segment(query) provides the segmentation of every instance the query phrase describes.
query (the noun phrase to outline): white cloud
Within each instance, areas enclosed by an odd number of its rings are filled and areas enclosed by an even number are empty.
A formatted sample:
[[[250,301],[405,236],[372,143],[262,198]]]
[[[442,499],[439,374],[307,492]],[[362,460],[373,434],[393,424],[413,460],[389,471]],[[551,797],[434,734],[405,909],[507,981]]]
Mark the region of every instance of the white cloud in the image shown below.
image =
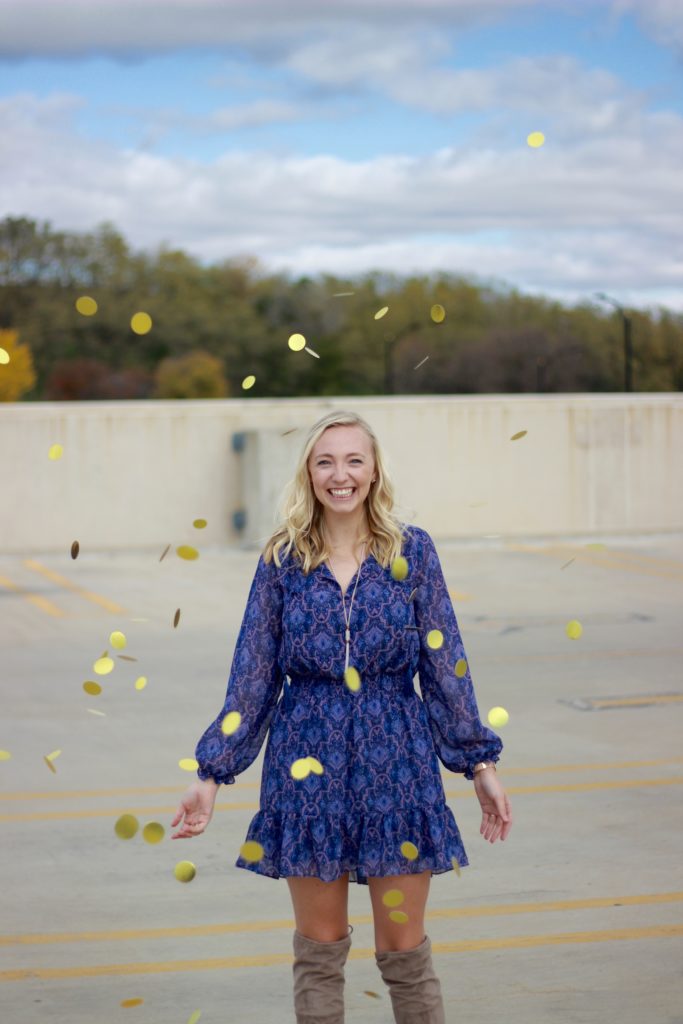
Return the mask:
[[[674,50],[683,59],[683,5],[680,0],[614,0],[613,7],[613,13],[620,15],[630,11],[637,16],[644,29],[658,42]]]

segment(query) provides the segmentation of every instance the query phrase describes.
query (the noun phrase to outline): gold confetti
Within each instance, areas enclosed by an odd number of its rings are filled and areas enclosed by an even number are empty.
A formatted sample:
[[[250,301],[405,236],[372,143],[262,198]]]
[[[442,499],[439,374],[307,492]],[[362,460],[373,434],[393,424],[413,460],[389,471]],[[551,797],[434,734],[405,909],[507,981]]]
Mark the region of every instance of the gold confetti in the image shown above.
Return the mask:
[[[494,727],[500,727],[506,725],[509,719],[509,714],[503,707],[497,706],[490,709],[487,716],[487,719],[490,725]]]
[[[99,675],[108,675],[114,668],[115,664],[113,660],[105,654],[101,658],[97,659],[93,665],[94,672]]]
[[[399,556],[393,560],[390,571],[392,578],[398,581],[404,580],[408,574],[408,563],[405,557]]]
[[[193,758],[183,758],[179,760],[178,764],[180,768],[186,771],[196,771],[198,767],[198,762]]]
[[[128,655],[117,655],[117,658],[131,662],[137,662],[138,659],[136,657]]]
[[[363,993],[364,995],[377,999],[381,999],[381,996],[377,993],[373,991],[369,990],[364,990]]]
[[[185,883],[192,881],[196,874],[196,867],[192,862],[185,860],[177,863],[174,869],[175,878],[179,881]]]
[[[405,898],[403,893],[397,889],[389,889],[382,897],[382,901],[385,906],[394,908],[399,906],[403,903]]]
[[[188,1020],[187,1024],[197,1024],[200,1019],[201,1015],[201,1010],[195,1010],[191,1015]]]
[[[374,315],[374,320],[379,320],[383,318],[387,314],[389,310],[389,306],[384,306],[377,311]]]
[[[465,676],[467,672],[467,661],[463,658],[459,658],[456,663],[454,670],[456,677],[461,678]]]
[[[176,629],[179,623],[181,614],[181,610],[178,608],[175,613],[173,621],[173,627]]]
[[[137,997],[126,999],[121,1001],[120,1005],[124,1008],[129,1008],[141,1005],[143,1002],[142,998]]]
[[[409,841],[406,841],[401,844],[400,850],[402,854],[406,859],[411,860],[417,859],[419,852],[415,844]]]
[[[5,750],[0,750],[0,761],[6,761],[10,759],[11,759],[12,755],[9,751]]]
[[[307,346],[305,350],[307,353],[314,357],[319,359],[320,358],[319,354]]]
[[[301,333],[293,333],[288,340],[288,346],[293,351],[299,351],[306,347],[306,339]]]
[[[127,640],[124,634],[120,631],[114,631],[110,634],[109,641],[112,647],[119,650],[124,649],[127,645]]]
[[[566,635],[571,639],[578,639],[582,635],[583,629],[580,622],[577,620],[571,620],[566,627]]]
[[[75,307],[78,313],[87,317],[95,315],[98,310],[98,305],[95,299],[89,296],[80,296],[75,303]]]
[[[320,761],[310,755],[307,759],[310,767],[310,771],[317,775],[322,775],[324,772],[324,768]]]
[[[147,312],[139,311],[132,316],[130,323],[131,329],[138,335],[145,335],[152,329],[152,318]]]
[[[136,679],[135,684],[135,689],[139,691],[143,690],[146,686],[148,681],[146,676],[141,676]]]
[[[48,759],[52,761],[58,757],[59,757],[61,753],[61,749],[57,749],[47,755]]]
[[[290,772],[293,778],[297,780],[301,780],[307,778],[311,771],[311,767],[308,758],[298,758],[293,762],[290,768]]]
[[[176,554],[181,558],[185,560],[195,560],[199,558],[199,552],[194,547],[187,545],[182,545],[176,548]]]
[[[168,544],[160,557],[159,561],[162,561],[170,549],[171,545],[169,544]]]
[[[414,367],[414,370],[418,369],[421,366],[428,360],[429,356],[426,356],[423,360]]]
[[[83,683],[83,689],[87,694],[92,695],[98,695],[102,693],[102,688],[98,682],[94,681],[87,681]]]
[[[52,761],[48,756],[44,756],[43,758],[50,771],[56,774],[56,769]]]
[[[241,714],[237,711],[231,711],[224,716],[221,725],[221,731],[227,736],[234,734],[241,724],[242,718]]]
[[[561,570],[563,570],[564,569],[570,565],[575,561],[575,557],[571,559],[563,565],[561,566]]]
[[[437,323],[441,323],[445,320],[446,314],[445,308],[440,304],[433,304],[430,311],[430,315],[433,322]]]
[[[61,459],[63,455],[63,446],[60,444],[53,444],[49,449],[48,454],[48,458],[53,461]]]
[[[197,529],[202,529],[206,528],[207,524],[207,520],[200,518],[193,520],[193,527]]]
[[[106,713],[100,710],[92,709],[89,708],[85,710],[94,715],[105,717],[106,717]]]
[[[591,542],[593,543],[588,543],[584,545],[586,549],[599,550],[605,550],[607,546],[602,542]]]
[[[4,348],[0,347],[0,365],[7,365],[10,361],[10,356],[8,352]]]
[[[397,910],[393,910],[388,915],[391,920],[395,923],[403,924],[407,923],[409,919],[407,914],[403,911]]]
[[[341,297],[346,297],[355,295],[355,291],[347,291],[345,292],[334,293],[333,292],[332,297],[336,298]]]
[[[462,876],[461,875],[461,870],[460,865],[457,859],[454,856],[451,861],[452,866],[458,877]]]
[[[77,540],[72,543],[70,551],[71,558],[75,560],[78,556],[80,550],[80,546]]]
[[[522,430],[518,432],[511,436],[510,440],[514,441],[519,439],[527,435],[528,431],[526,430]]]
[[[539,131],[531,132],[527,137],[527,144],[532,148],[538,148],[542,146],[545,141],[545,137],[543,133]]]
[[[133,838],[137,832],[139,827],[138,819],[129,812],[120,816],[115,823],[114,830],[117,836],[122,839],[127,840]]]
[[[252,863],[259,862],[264,856],[264,847],[258,842],[253,840],[249,840],[244,842],[240,848],[240,856],[246,861]]]
[[[157,844],[163,840],[165,833],[164,827],[158,822],[147,822],[143,828],[142,833],[143,840],[149,844],[153,845]]]
[[[439,629],[429,630],[427,637],[427,644],[432,649],[440,649],[444,641],[443,635]]]
[[[243,379],[241,387],[245,390],[252,388],[257,378],[253,375],[249,375]]]
[[[352,692],[358,692],[361,685],[361,681],[359,673],[353,666],[349,666],[344,672],[344,681],[348,689]]]

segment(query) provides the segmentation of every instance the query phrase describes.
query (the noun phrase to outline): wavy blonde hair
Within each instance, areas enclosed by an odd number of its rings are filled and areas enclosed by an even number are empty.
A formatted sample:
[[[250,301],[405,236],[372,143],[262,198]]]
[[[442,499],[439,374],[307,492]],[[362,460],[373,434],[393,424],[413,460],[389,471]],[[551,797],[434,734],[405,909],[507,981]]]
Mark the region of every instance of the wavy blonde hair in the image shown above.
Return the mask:
[[[337,426],[359,426],[364,430],[370,441],[375,464],[376,482],[372,484],[365,503],[369,531],[358,539],[366,541],[366,555],[372,554],[380,565],[386,569],[401,552],[406,525],[394,512],[394,490],[377,437],[369,424],[359,415],[350,411],[336,410],[322,417],[310,428],[293,477],[285,487],[278,512],[281,521],[263,549],[263,559],[267,563],[274,559],[276,566],[281,567],[280,557],[293,552],[305,575],[331,556],[324,533],[324,509],[314,493],[308,470],[308,460],[315,445],[325,430]]]

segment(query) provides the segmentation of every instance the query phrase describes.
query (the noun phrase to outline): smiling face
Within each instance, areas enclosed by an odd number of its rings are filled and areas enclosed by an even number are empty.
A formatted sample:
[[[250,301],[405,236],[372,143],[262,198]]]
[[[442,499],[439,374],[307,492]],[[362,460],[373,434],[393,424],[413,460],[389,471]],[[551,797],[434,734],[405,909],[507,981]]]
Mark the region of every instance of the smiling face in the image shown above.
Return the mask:
[[[370,491],[372,478],[376,475],[371,440],[361,427],[352,425],[342,425],[327,428],[316,443],[309,457],[308,466],[314,492],[326,512],[340,514],[358,513]]]

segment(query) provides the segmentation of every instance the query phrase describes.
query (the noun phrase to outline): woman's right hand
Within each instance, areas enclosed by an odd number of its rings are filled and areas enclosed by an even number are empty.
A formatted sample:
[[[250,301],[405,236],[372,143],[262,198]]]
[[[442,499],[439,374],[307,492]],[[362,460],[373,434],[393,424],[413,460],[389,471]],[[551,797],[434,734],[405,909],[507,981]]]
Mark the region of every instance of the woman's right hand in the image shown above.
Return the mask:
[[[217,783],[211,779],[198,780],[191,785],[183,796],[171,826],[181,825],[177,832],[171,836],[172,839],[185,838],[190,838],[200,834],[205,830],[212,816],[218,787]]]

